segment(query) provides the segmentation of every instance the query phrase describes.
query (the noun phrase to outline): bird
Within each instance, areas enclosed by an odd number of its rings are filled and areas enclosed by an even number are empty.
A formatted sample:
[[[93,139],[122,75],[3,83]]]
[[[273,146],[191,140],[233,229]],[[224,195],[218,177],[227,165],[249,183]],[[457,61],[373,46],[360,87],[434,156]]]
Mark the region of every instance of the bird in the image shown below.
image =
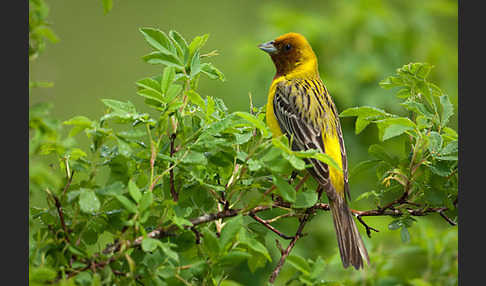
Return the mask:
[[[348,177],[348,166],[342,130],[336,107],[327,89],[319,75],[317,58],[311,46],[305,37],[298,33],[291,32],[282,35],[271,41],[258,45],[259,48],[270,55],[276,69],[275,75],[269,89],[266,107],[266,122],[274,137],[287,136],[294,151],[303,151],[313,149],[326,154],[341,166],[341,170],[315,159],[306,159],[306,163],[310,165],[307,170],[327,195],[337,238],[340,255],[343,267],[347,268],[350,264],[357,270],[364,268],[364,260],[370,265],[369,256],[347,203],[347,197],[350,201]]]

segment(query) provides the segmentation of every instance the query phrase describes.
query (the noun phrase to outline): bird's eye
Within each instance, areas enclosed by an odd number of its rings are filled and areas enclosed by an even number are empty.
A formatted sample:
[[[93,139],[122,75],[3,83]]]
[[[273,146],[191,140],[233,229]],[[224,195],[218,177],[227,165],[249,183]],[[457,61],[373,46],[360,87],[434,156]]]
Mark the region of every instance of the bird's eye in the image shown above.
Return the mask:
[[[285,50],[286,51],[292,50],[290,49],[292,48],[291,44],[286,44],[284,48]]]

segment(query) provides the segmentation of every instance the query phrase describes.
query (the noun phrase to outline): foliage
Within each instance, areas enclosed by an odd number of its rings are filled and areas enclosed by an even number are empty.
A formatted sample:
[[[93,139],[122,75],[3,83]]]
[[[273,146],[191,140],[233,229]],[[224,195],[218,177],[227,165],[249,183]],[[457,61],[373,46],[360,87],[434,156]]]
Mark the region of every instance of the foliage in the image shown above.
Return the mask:
[[[137,93],[151,110],[149,114],[129,101],[102,99],[106,112],[97,120],[80,114],[62,122],[49,116],[52,104],[40,103],[30,106],[29,115],[29,280],[32,285],[40,285],[55,281],[62,285],[233,285],[264,284],[280,256],[279,247],[287,245],[286,239],[269,230],[257,217],[291,235],[308,208],[326,205],[317,198],[315,181],[305,179],[305,158],[315,158],[334,165],[332,159],[322,154],[291,151],[285,138],[273,138],[265,123],[264,107],[254,107],[250,96],[250,112],[230,112],[222,99],[202,94],[198,85],[205,79],[224,81],[226,76],[208,60],[217,53],[202,51],[210,35],[195,36],[190,42],[175,31],[164,32],[153,28],[141,28],[140,33],[153,50],[142,59],[155,67],[166,66],[156,75],[136,81]],[[276,284],[286,285],[457,285],[457,230],[451,227],[444,230],[439,224],[416,217],[437,212],[454,224],[456,214],[454,202],[457,195],[457,133],[446,125],[454,113],[448,97],[427,78],[432,66],[415,62],[405,66],[379,84],[385,88],[399,88],[397,95],[408,115],[398,115],[375,107],[363,106],[347,109],[341,113],[341,117],[356,116],[355,130],[358,135],[370,124],[378,126],[380,143],[369,147],[369,159],[351,169],[351,181],[364,170],[375,169],[377,176],[377,188],[358,197],[369,206],[380,206],[369,211],[361,211],[361,216],[382,211],[391,232],[398,229],[405,244],[389,254],[376,244],[377,235],[366,241],[372,262],[364,273],[342,268],[334,237],[325,243],[334,246],[331,256],[310,256],[294,250],[288,258]],[[403,268],[413,268],[417,255],[423,262],[413,278],[402,276]],[[387,143],[394,140],[404,145],[404,151],[396,155]],[[315,235],[319,230],[308,225],[306,239]],[[78,142],[89,139],[89,149]],[[294,179],[289,179],[294,170],[299,171]],[[320,210],[316,209],[311,218],[316,218]],[[29,33],[33,41],[37,34]]]

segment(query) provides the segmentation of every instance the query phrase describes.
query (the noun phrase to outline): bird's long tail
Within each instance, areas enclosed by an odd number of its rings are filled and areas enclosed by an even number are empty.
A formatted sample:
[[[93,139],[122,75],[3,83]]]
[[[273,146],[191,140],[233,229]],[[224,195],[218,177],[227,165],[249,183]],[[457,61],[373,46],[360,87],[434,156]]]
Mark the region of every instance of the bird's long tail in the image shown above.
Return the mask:
[[[357,269],[363,268],[363,259],[370,263],[367,251],[351,213],[344,198],[336,196],[334,200],[329,200],[335,229],[342,262],[344,267],[347,268],[351,264]]]

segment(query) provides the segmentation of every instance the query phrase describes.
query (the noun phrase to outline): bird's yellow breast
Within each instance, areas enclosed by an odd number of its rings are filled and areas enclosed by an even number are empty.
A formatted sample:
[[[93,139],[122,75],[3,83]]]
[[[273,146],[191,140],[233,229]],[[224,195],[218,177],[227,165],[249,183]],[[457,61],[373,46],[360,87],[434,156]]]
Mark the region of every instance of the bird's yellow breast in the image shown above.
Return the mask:
[[[274,137],[278,137],[282,135],[283,135],[274,112],[273,106],[273,102],[275,94],[277,84],[285,79],[282,75],[281,77],[275,78],[272,83],[269,91],[267,103],[266,108],[266,121]]]

